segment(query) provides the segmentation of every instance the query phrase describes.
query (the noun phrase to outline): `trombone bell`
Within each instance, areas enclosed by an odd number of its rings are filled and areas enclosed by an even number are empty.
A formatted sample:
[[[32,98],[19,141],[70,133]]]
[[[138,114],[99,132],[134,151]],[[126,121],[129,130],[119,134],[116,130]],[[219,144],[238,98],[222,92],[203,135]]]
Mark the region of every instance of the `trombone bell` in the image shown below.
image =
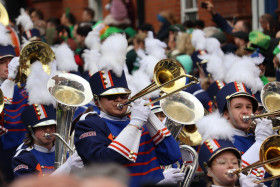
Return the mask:
[[[273,112],[279,110],[280,110],[280,105],[278,104],[280,101],[280,82],[270,82],[264,86],[261,91],[261,100],[267,112]]]

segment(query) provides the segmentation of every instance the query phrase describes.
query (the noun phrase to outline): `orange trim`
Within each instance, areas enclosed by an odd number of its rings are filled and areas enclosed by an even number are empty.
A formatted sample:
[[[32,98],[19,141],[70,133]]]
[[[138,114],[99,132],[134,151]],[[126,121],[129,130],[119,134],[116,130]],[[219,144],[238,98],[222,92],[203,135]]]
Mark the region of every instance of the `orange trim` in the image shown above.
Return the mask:
[[[42,176],[42,170],[40,164],[38,163],[36,167],[36,169],[39,173],[38,176]]]
[[[153,140],[151,138],[149,141],[143,142],[140,144],[140,146],[151,143]]]
[[[108,137],[111,141],[113,141],[113,137],[111,132]]]
[[[132,176],[138,176],[147,175],[149,173],[153,171],[161,169],[160,170],[162,169],[160,167],[156,167],[154,168],[153,168],[147,171],[148,172],[138,173],[133,173],[129,175]]]
[[[243,82],[242,84],[245,92],[247,92],[246,88]]]
[[[12,104],[17,104],[21,103],[24,99],[28,98],[28,96],[25,96],[24,98],[19,101],[15,102],[12,102]]]
[[[4,123],[9,124],[19,124],[24,122],[21,121],[11,122],[7,121]]]
[[[118,150],[124,154],[128,157],[128,154],[121,149],[118,149],[120,148],[114,145],[110,144],[109,146],[116,148]]]
[[[213,150],[208,147],[205,141],[204,143],[211,154],[212,152],[213,154]]]
[[[158,159],[156,158],[158,157],[153,157],[153,158],[146,162],[136,163],[127,164],[123,165],[126,167],[133,166],[138,166],[147,165],[153,161]]]
[[[106,89],[106,87],[104,83],[103,76],[100,70],[99,72],[101,79],[101,81],[103,85],[103,88]]]
[[[114,141],[112,142],[122,147],[127,151],[130,152],[130,149],[129,149],[122,144],[116,141]]]
[[[209,108],[208,110],[211,114],[212,112],[212,102],[211,99],[208,103]]]
[[[150,154],[150,152],[152,152],[155,148],[156,147],[152,147],[151,149],[145,152],[138,152],[137,156],[138,155],[141,155]]]
[[[43,111],[45,116],[46,119],[48,116],[45,109],[43,105],[41,105]]]
[[[111,87],[115,86],[114,85],[110,71],[108,71],[108,75],[111,83]]]
[[[16,112],[22,108],[22,107],[29,106],[28,104],[25,104],[21,105],[18,109],[14,110],[9,110],[5,108],[4,110],[8,112]],[[12,102],[12,104],[13,104],[13,103]]]
[[[218,146],[219,149],[220,147],[220,146],[216,139],[213,139],[214,143]]]
[[[44,168],[49,169],[54,169],[54,166],[44,166]]]
[[[239,92],[238,85],[237,87],[237,82],[234,82],[235,87],[237,92]]]
[[[6,116],[13,119],[18,117],[22,114],[20,112],[18,115],[14,116],[8,115],[6,112]]]
[[[142,136],[150,133],[147,131],[145,132],[144,132],[140,135]]]

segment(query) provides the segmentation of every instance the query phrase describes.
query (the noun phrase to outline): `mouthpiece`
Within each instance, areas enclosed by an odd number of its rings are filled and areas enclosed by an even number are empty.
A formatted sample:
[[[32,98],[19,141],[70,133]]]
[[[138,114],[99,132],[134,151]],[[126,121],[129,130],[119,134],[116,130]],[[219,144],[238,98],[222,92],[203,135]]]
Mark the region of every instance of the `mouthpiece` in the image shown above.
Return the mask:
[[[123,107],[124,105],[120,103],[118,103],[117,106],[118,109],[123,109]]]
[[[248,122],[250,120],[250,116],[243,116],[243,120],[244,122]]]
[[[45,138],[50,139],[52,135],[49,133],[45,133],[44,137],[47,137]]]
[[[227,173],[229,177],[233,177],[236,173],[235,174],[236,169],[230,169],[232,170],[228,170]]]

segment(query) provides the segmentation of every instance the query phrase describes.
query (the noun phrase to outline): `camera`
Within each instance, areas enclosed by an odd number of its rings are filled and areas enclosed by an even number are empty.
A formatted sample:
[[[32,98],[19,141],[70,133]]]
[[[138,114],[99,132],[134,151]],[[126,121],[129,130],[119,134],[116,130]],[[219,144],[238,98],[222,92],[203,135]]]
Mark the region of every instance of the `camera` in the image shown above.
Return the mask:
[[[203,2],[201,2],[201,8],[207,9],[208,6],[207,3]]]

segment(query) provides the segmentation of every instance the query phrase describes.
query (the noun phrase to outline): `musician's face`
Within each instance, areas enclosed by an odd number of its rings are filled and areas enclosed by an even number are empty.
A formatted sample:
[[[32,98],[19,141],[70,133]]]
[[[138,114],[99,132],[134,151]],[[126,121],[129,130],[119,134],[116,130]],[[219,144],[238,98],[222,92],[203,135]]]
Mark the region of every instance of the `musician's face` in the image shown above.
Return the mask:
[[[117,94],[115,95],[105,96],[99,97],[99,102],[101,103],[96,103],[100,110],[112,116],[119,117],[124,117],[127,110],[127,105],[120,109],[116,106],[120,103],[125,103],[128,99],[129,94]]]
[[[239,167],[239,162],[236,156],[230,151],[223,151],[223,152],[217,155],[212,162],[211,166],[208,170],[208,171],[207,175],[212,178],[214,185],[221,186],[233,186],[237,180],[238,179],[238,175],[230,176],[227,173],[228,170],[234,169],[238,169]]]
[[[50,125],[46,126],[36,127],[34,129],[34,133],[36,137],[39,141],[38,141],[34,139],[35,144],[36,144],[49,149],[49,151],[52,147],[55,139],[55,136],[53,135],[49,137],[45,136],[46,133],[55,133],[56,131],[56,125]]]
[[[12,58],[13,57],[7,57],[0,59],[0,78],[3,79],[7,79],[8,77],[8,65],[10,62]]]
[[[231,124],[234,128],[239,129],[245,131],[248,129],[251,123],[251,119],[245,122],[244,123],[243,116],[250,116],[253,112],[253,108],[251,100],[247,97],[246,97],[240,96],[242,97],[235,97],[231,99],[229,108],[230,112],[229,111],[225,111],[224,113],[224,117],[229,120]]]

